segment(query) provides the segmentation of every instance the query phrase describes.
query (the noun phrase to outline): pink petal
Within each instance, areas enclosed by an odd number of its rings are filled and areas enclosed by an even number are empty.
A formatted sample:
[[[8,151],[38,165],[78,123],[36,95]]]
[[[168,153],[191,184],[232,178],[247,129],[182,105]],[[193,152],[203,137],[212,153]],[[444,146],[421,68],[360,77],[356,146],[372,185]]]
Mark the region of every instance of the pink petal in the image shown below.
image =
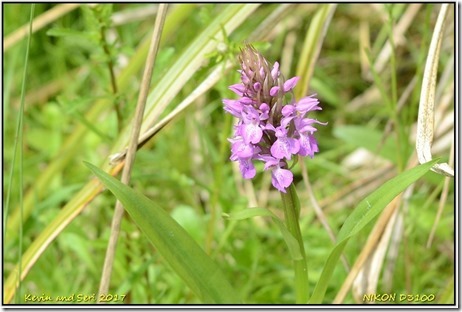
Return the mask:
[[[254,153],[254,150],[252,146],[241,141],[237,141],[232,144],[232,146],[231,150],[233,154],[231,157],[235,158],[231,160],[235,160],[236,157],[243,158],[251,157]]]
[[[284,105],[282,109],[282,111],[281,111],[283,116],[287,116],[293,114],[295,111],[295,107],[292,105]]]
[[[271,72],[271,77],[272,75],[273,80],[277,80],[277,77],[278,79],[280,73],[279,70],[279,63],[277,62],[275,62],[273,68]]]
[[[279,90],[279,87],[277,86],[275,86],[271,88],[270,91],[270,96],[274,96],[273,97],[277,95]]]
[[[251,98],[247,97],[243,97],[238,101],[241,103],[245,105],[249,105],[253,104],[254,101]]]
[[[309,132],[313,133],[314,132],[318,130],[311,124],[316,123],[316,121],[315,119],[305,118],[302,119],[298,118],[299,119],[295,119],[295,124],[296,128],[299,133],[304,133]]]
[[[289,187],[293,180],[293,175],[291,171],[286,169],[283,169],[279,167],[277,167],[273,170],[272,175],[272,183],[275,188],[284,193],[286,193],[286,188]]]
[[[245,124],[243,128],[243,137],[244,141],[246,144],[251,143],[255,144],[259,143],[262,137],[263,133],[262,129],[257,125],[255,124]]]
[[[304,97],[296,104],[297,110],[302,113],[304,113],[315,110],[322,110],[322,108],[318,106],[319,102],[319,100],[315,98],[311,97]]]
[[[262,67],[261,66],[259,71],[260,75],[260,78],[262,78],[262,81],[265,77],[265,69]]]
[[[230,86],[229,89],[235,93],[240,96],[243,96],[243,94],[245,91],[245,86],[243,84],[239,83],[240,84],[235,84]]]
[[[286,159],[290,160],[292,154],[296,154],[299,150],[300,146],[298,141],[296,139],[288,138],[278,138],[273,144],[271,147],[270,151],[273,157],[280,159],[286,158]]]
[[[239,161],[239,165],[241,173],[244,179],[252,179],[256,174],[256,170],[250,158],[246,159],[240,159]]]
[[[296,76],[288,80],[284,83],[284,88],[283,86],[284,92],[287,92],[291,90],[295,87],[297,83],[300,78]]]
[[[314,157],[314,153],[319,152],[319,151],[316,139],[311,135],[303,135],[299,138],[300,148],[299,155],[304,156],[309,156],[312,158]]]
[[[227,99],[223,99],[224,106],[224,110],[236,117],[241,118],[242,114],[242,110],[243,106],[242,105],[239,101],[235,100]]]

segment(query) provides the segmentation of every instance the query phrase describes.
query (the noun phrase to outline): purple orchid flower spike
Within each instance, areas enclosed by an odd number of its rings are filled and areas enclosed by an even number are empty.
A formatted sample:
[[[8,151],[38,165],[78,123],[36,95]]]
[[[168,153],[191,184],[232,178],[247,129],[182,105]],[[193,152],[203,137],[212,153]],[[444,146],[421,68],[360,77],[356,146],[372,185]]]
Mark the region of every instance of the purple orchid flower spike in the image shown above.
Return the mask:
[[[224,110],[238,118],[238,122],[234,128],[234,136],[230,139],[231,145],[231,160],[238,162],[242,176],[246,179],[252,179],[256,174],[255,161],[261,161],[265,163],[264,170],[271,170],[272,184],[275,188],[284,193],[293,181],[293,174],[290,170],[287,162],[291,160],[293,155],[308,156],[313,157],[319,150],[317,141],[313,135],[316,131],[315,124],[327,125],[305,115],[312,111],[321,110],[318,99],[313,96],[304,97],[298,102],[292,101],[284,104],[285,94],[292,94],[289,98],[294,99],[293,91],[300,77],[295,77],[285,80],[280,72],[278,61],[271,65],[252,45],[246,45],[239,54],[241,82],[228,87],[240,98],[236,100],[224,99]]]

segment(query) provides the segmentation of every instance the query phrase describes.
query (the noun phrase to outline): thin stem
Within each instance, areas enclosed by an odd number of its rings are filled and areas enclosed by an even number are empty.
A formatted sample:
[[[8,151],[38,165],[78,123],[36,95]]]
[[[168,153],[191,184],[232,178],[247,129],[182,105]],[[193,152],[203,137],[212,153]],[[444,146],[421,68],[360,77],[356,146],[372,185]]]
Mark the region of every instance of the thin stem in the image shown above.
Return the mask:
[[[22,287],[21,279],[22,269],[23,247],[23,212],[24,208],[23,199],[23,188],[24,184],[23,179],[23,150],[24,146],[23,131],[24,131],[23,122],[25,106],[25,91],[26,87],[29,55],[32,33],[32,22],[35,8],[35,4],[31,4],[29,24],[28,25],[28,38],[26,50],[22,84],[21,89],[21,99],[15,138],[13,159],[11,168],[11,172],[9,188],[7,198],[6,210],[4,220],[4,229],[6,226],[6,222],[8,213],[9,199],[11,191],[16,153],[17,149],[19,156],[19,170],[18,174],[20,219],[18,233],[19,240],[18,243],[19,246],[18,257],[17,291],[15,295],[15,300],[18,304],[21,296],[21,285]]]
[[[114,106],[117,118],[117,123],[118,131],[120,132],[122,128],[122,101],[118,97],[118,88],[116,78],[114,71],[114,63],[112,58],[112,54],[108,43],[105,35],[106,27],[100,17],[100,22],[103,26],[100,27],[100,33],[102,46],[103,50],[106,55],[107,59],[108,59],[107,64],[109,72],[112,90],[116,100]]]
[[[287,193],[281,193],[281,197],[282,199],[286,225],[289,231],[298,242],[302,259],[297,260],[293,260],[295,277],[296,304],[306,304],[308,301],[308,275],[307,264],[303,241],[299,224],[300,206],[298,198],[294,184],[292,183],[287,189]]]
[[[131,138],[128,148],[124,169],[122,175],[121,182],[125,184],[129,183],[132,168],[135,158],[140,130],[146,102],[149,91],[149,87],[161,36],[163,26],[167,10],[167,4],[160,4],[158,14],[155,22],[152,40],[143,77],[132,129]],[[111,227],[111,234],[107,248],[99,291],[99,294],[108,294],[110,279],[119,234],[121,221],[124,213],[124,209],[120,201],[117,201]]]

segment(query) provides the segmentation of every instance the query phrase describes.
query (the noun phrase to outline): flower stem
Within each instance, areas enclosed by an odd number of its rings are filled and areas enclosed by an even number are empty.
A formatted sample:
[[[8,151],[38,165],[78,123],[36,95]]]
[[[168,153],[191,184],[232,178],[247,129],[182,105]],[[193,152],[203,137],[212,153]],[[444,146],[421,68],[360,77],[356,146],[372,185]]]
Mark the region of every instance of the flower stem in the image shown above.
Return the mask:
[[[281,193],[284,211],[286,225],[289,231],[298,242],[302,258],[297,260],[293,260],[295,277],[296,303],[301,304],[306,304],[308,301],[308,274],[306,258],[303,241],[299,224],[300,205],[294,184],[292,183],[287,189],[287,193]]]

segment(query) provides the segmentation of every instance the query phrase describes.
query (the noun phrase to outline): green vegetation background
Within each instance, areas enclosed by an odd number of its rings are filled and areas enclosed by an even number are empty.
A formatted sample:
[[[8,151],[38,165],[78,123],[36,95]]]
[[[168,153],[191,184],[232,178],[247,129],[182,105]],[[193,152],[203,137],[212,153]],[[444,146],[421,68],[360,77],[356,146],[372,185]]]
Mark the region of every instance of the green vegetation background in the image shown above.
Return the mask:
[[[117,75],[135,54],[141,42],[150,36],[154,19],[153,15],[116,25],[110,17],[134,9],[153,6],[146,4],[116,4],[101,10],[80,7],[32,35],[25,89],[24,131],[22,172],[24,192],[35,188],[38,178],[47,168],[60,161],[67,162],[34,197],[31,212],[12,236],[4,235],[3,279],[7,278],[19,260],[19,242],[26,249],[65,205],[93,176],[83,164],[84,160],[97,165],[107,163],[110,151],[121,130],[130,123],[138,95],[142,66],[129,78],[128,84],[120,94],[113,95],[108,67],[111,61]],[[406,161],[414,150],[413,134],[417,115],[422,71],[440,5],[422,5],[400,44],[395,49],[395,68],[389,64],[374,79],[366,79],[361,67],[366,63],[360,52],[360,28],[368,27],[371,57],[373,64],[389,35],[386,20],[391,16],[397,22],[409,4],[382,5],[375,10],[371,4],[339,4],[328,27],[309,89],[309,94],[317,93],[323,108],[315,117],[330,124],[317,132],[320,151],[314,158],[305,160],[313,190],[335,235],[359,201],[379,185],[386,181],[385,176],[376,176],[388,161],[381,156],[387,152]],[[270,185],[268,173],[259,173],[251,184],[244,184],[228,158],[232,118],[223,112],[221,99],[234,96],[226,87],[239,81],[236,62],[220,81],[163,129],[138,152],[132,175],[132,186],[166,209],[218,263],[246,303],[268,303],[289,304],[294,302],[291,259],[277,226],[266,218],[255,218],[236,222],[225,220],[220,214],[237,212],[254,204],[251,193],[260,204],[280,215],[280,196]],[[451,179],[448,196],[431,247],[425,247],[437,213],[443,178],[430,172],[424,180],[417,183],[403,214],[404,221],[391,283],[379,281],[377,293],[435,294],[437,303],[451,302],[454,276],[454,183]],[[106,191],[95,198],[59,235],[47,248],[29,272],[13,302],[24,303],[24,294],[59,296],[64,295],[97,293],[116,198]],[[201,303],[168,266],[126,214],[123,220],[111,284],[111,294],[126,295],[124,303]],[[13,161],[15,134],[18,118],[27,40],[23,39],[3,54],[4,218],[17,212],[21,194],[18,180],[21,164]],[[285,78],[294,76],[306,33],[318,5],[293,4],[274,29],[272,39],[254,43],[268,60],[282,62]],[[151,85],[161,84],[166,72],[194,39],[224,9],[222,4],[192,5],[186,18],[174,26],[171,36],[163,37]],[[308,258],[310,290],[314,287],[333,244],[314,212],[298,164],[294,170],[302,208],[301,226]],[[167,113],[193,91],[212,69],[235,56],[239,46],[260,23],[282,6],[278,4],[263,4],[240,25],[207,60],[180,92],[162,115]],[[381,95],[372,97],[357,108],[352,100],[364,96],[371,87],[379,85],[388,95],[394,92],[400,97],[414,76],[418,79],[404,108],[399,114],[399,124],[389,132],[384,130],[394,114]],[[30,4],[3,4],[4,38],[29,21]],[[362,250],[373,223],[344,250],[350,267]],[[339,263],[326,294],[326,302],[332,302],[347,275],[345,268]],[[86,114],[101,98],[120,104],[120,121],[112,105],[91,118]],[[441,75],[454,54],[449,25],[449,37],[443,44],[439,70]],[[67,139],[83,124],[85,133],[70,152],[66,147]],[[398,157],[395,143],[381,145],[387,140],[395,140],[397,128],[405,134]],[[35,16],[52,9],[55,5],[42,3],[35,6]],[[363,158],[354,152],[367,147],[375,157]],[[108,52],[101,37],[101,25],[107,26],[103,31],[109,43]],[[216,211],[217,217],[210,232],[210,211]],[[449,144],[440,155],[447,161]],[[350,293],[344,303],[356,303]],[[394,69],[397,80],[395,85],[390,78]],[[373,133],[383,140],[370,141]],[[10,199],[8,211],[5,204],[8,191]],[[353,157],[358,163],[353,166],[347,160]],[[13,180],[8,178],[13,167]],[[393,164],[391,171],[398,172]]]

